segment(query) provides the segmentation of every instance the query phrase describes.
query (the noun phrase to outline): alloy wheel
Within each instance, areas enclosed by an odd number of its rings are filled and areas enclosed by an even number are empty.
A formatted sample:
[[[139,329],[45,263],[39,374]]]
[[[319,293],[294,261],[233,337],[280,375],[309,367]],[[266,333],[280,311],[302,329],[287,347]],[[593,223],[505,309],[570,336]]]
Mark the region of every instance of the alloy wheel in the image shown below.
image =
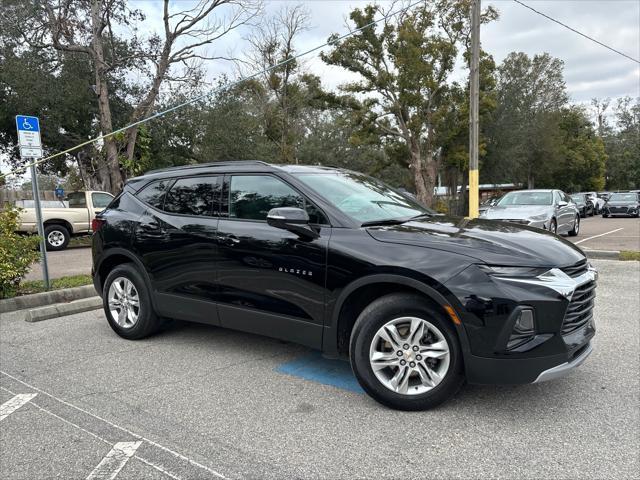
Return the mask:
[[[400,317],[385,323],[374,335],[370,348],[370,365],[377,379],[388,389],[396,393],[407,395],[418,395],[429,391],[442,382],[448,371],[450,363],[450,350],[446,338],[440,330],[428,321],[415,317]]]
[[[49,233],[47,237],[47,241],[51,246],[55,247],[59,247],[64,244],[65,240],[65,236],[61,231],[57,230],[54,230]]]
[[[136,325],[140,314],[140,299],[137,291],[132,281],[125,277],[117,277],[110,285],[108,293],[108,308],[113,320],[121,327],[127,329],[131,328]]]

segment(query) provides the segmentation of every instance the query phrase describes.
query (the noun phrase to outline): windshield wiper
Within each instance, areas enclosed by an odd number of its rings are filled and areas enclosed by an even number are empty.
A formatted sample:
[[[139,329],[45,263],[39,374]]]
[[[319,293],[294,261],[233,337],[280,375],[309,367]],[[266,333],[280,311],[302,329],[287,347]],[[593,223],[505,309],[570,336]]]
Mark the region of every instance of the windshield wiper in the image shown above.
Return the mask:
[[[386,219],[374,220],[361,223],[361,227],[376,226],[393,225],[397,225],[402,224],[410,220],[412,218],[389,218],[391,219]]]

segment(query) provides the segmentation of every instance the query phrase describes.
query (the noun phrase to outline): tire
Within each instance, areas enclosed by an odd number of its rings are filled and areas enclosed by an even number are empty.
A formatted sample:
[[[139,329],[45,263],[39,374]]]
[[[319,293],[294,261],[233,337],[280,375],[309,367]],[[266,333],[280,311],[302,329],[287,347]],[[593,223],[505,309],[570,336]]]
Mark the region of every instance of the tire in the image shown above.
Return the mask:
[[[161,327],[161,322],[153,309],[149,290],[142,276],[133,264],[121,264],[114,268],[107,276],[103,289],[103,306],[109,325],[118,335],[126,339],[133,340],[141,339],[154,333]],[[120,299],[120,305],[126,302],[124,307],[111,309],[109,301]],[[111,288],[115,282],[127,296],[118,295],[118,287]],[[123,316],[117,314],[123,310],[127,313]],[[129,284],[133,286],[133,290],[128,289]],[[127,303],[131,311],[126,307]],[[137,298],[137,309],[135,304]]]
[[[609,218],[609,215],[605,213],[603,213],[602,216],[602,218]]]
[[[574,222],[574,226],[572,230],[569,231],[569,236],[576,236],[579,234],[580,226],[580,216],[578,215],[576,215]]]
[[[462,353],[454,326],[448,318],[425,302],[422,297],[412,294],[390,294],[376,300],[366,307],[357,319],[351,334],[350,345],[350,358],[352,369],[361,386],[374,400],[393,409],[413,411],[430,409],[444,402],[454,396],[464,382]],[[393,344],[378,336],[384,326],[396,321],[397,333],[406,335],[414,321],[424,327],[424,336],[417,338],[406,350],[403,344]],[[372,365],[371,354],[375,352],[388,357],[388,362],[393,362],[392,366],[374,369]],[[407,382],[401,382],[396,390],[384,384],[380,377],[388,379],[390,386],[392,379],[400,373],[402,368]],[[396,354],[395,348],[400,348],[401,357]],[[397,340],[410,342],[405,337]],[[428,386],[423,381],[423,376],[427,378]],[[380,352],[378,348],[384,348],[386,352]],[[419,348],[417,352],[413,350],[412,346]],[[432,355],[423,355],[429,351]],[[427,350],[431,344],[432,350]],[[441,355],[440,359],[434,356]]]
[[[551,220],[550,227],[550,232],[557,234],[557,222],[555,218]]]
[[[44,234],[46,247],[47,251],[57,251],[66,249],[70,240],[70,234],[68,230],[65,226],[56,224],[45,225]]]

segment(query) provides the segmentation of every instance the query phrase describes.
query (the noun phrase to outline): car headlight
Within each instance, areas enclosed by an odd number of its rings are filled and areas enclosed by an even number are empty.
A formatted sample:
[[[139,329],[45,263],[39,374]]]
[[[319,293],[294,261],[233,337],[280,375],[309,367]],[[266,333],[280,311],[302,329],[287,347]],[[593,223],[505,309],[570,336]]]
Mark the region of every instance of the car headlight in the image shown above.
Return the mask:
[[[531,215],[530,220],[537,221],[545,221],[549,218],[548,214],[540,214],[538,215],[532,216]]]
[[[549,268],[543,267],[523,267],[499,266],[479,265],[481,270],[490,275],[498,277],[521,278],[530,278],[537,277],[549,271]]]

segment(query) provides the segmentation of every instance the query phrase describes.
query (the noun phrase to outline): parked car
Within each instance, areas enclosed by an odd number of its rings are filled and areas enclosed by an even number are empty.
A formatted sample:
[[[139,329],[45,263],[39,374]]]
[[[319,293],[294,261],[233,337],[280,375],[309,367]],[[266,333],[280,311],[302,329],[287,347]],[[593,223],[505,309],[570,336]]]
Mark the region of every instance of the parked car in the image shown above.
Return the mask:
[[[485,212],[490,208],[496,205],[499,200],[501,197],[497,196],[493,196],[486,199],[480,203],[479,208],[479,214],[481,215]]]
[[[465,379],[472,383],[533,383],[560,377],[582,363],[591,351],[596,274],[578,247],[551,233],[517,225],[439,215],[374,178],[346,170],[325,167],[277,166],[259,162],[225,162],[155,171],[128,181],[119,197],[94,220],[93,253],[93,278],[111,328],[124,339],[141,339],[160,329],[161,317],[188,320],[274,337],[322,350],[330,357],[348,357],[357,379],[367,393],[381,403],[397,409],[418,410],[433,407],[454,395]]]
[[[606,202],[606,200],[602,198],[599,197],[597,193],[592,191],[593,192],[585,192],[594,207],[594,214],[598,214],[601,212],[602,208]]]
[[[594,216],[595,212],[595,208],[593,203],[592,203],[587,195],[583,193],[578,193],[570,195],[571,200],[575,203],[578,208],[580,212],[581,217]]]
[[[98,191],[80,191],[67,194],[65,202],[55,201],[55,203],[47,203],[41,207],[46,245],[47,250],[62,250],[66,248],[72,236],[92,234],[91,225],[92,219],[113,200],[114,196],[110,193]],[[21,213],[19,231],[26,233],[37,233],[37,228],[35,208],[31,203],[25,203],[25,207]],[[59,205],[55,207],[49,206],[55,204]]]
[[[513,191],[506,194],[498,201],[496,205],[490,208],[484,213],[483,218],[531,226],[557,233],[567,233],[572,236],[578,235],[580,227],[580,212],[576,204],[563,191],[547,189],[549,190],[527,190]]]
[[[620,215],[638,217],[640,216],[640,194],[636,193],[612,193],[609,199],[603,208],[602,214],[603,218],[607,218],[610,216],[616,216]]]

